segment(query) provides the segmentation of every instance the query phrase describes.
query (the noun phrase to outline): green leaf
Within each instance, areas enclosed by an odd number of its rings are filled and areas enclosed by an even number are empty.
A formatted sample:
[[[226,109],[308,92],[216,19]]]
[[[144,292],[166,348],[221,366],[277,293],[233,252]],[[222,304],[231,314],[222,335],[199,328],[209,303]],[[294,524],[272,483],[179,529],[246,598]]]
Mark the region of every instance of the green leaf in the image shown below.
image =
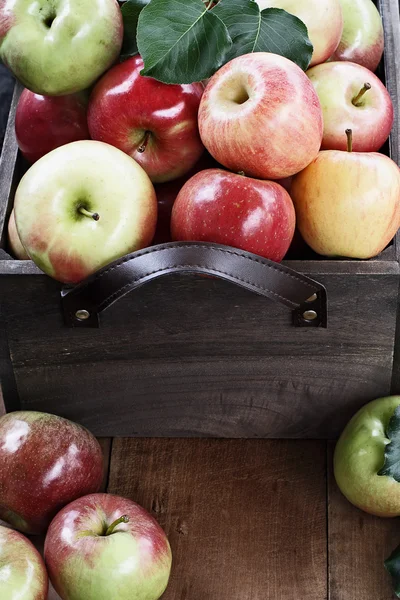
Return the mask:
[[[269,8],[260,12],[258,4],[253,0],[221,0],[217,6],[212,10],[225,24],[233,41],[233,45],[228,57],[229,60],[241,55],[253,52],[269,52],[281,55],[291,60],[305,71],[309,65],[312,57],[313,47],[308,37],[308,30],[304,23],[295,16],[281,9]]]
[[[386,569],[392,577],[392,583],[394,591],[397,597],[400,598],[400,547],[399,545],[385,561],[384,565]]]
[[[141,11],[149,4],[150,0],[127,0],[121,8],[124,27],[124,36],[121,54],[121,59],[124,60],[138,54],[137,41],[136,39],[137,35],[137,29],[138,21]]]
[[[398,482],[400,482],[400,405],[395,410],[389,422],[386,433],[386,437],[391,441],[385,446],[385,460],[384,465],[377,475],[393,477]]]
[[[208,78],[214,74],[225,62],[232,45],[232,41],[227,28],[217,15],[207,9],[202,0],[151,0],[147,7],[143,9],[139,17],[137,33],[137,42],[139,51],[144,61],[144,68],[140,74],[153,77],[165,83],[190,83]]]

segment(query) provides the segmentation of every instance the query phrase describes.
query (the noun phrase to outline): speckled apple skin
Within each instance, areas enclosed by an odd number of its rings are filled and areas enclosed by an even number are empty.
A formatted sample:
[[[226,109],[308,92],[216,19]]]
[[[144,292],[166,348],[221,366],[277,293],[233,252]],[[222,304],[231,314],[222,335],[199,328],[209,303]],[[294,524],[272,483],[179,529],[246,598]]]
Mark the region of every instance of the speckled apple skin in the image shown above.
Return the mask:
[[[50,578],[55,589],[63,600],[158,600],[166,589],[170,574],[172,558],[169,542],[162,528],[146,510],[131,500],[109,494],[93,494],[74,501],[62,510],[51,523],[45,540],[45,559]],[[130,522],[118,524],[111,535],[104,536],[105,529],[123,515],[128,516]]]
[[[42,558],[39,553],[30,541],[18,532],[5,527],[0,526],[0,596],[2,600],[47,600],[48,588],[48,578],[46,569]]]
[[[37,534],[44,532],[52,519],[63,506],[82,495],[98,491],[101,487],[103,475],[103,459],[101,447],[95,437],[86,429],[63,418],[44,413],[20,411],[7,414],[0,419],[0,518],[9,523],[24,533]]]

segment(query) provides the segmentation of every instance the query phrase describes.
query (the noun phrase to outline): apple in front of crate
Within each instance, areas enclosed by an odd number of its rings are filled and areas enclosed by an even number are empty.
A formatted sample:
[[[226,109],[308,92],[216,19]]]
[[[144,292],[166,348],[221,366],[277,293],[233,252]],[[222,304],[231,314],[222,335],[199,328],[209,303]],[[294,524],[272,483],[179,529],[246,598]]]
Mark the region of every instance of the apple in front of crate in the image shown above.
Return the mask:
[[[143,61],[139,55],[115,66],[102,77],[91,94],[88,115],[89,129],[92,138],[115,146],[128,154],[140,164],[153,182],[161,183],[175,179],[185,174],[196,164],[204,150],[199,134],[197,120],[199,105],[204,89],[201,83],[182,85],[168,85],[149,77],[140,76],[140,72],[143,68]]]
[[[119,55],[122,44],[123,28],[121,12],[117,0],[92,0],[86,3],[79,0],[64,0],[55,2],[47,0],[14,0],[10,2],[3,0],[0,3],[0,58],[27,88],[39,94],[48,95],[66,95],[88,88],[112,65]]]
[[[84,92],[63,96],[52,97],[36,94],[26,89],[22,93],[17,106],[15,121],[15,129],[18,145],[23,155],[32,164],[46,154],[58,147],[71,142],[90,138],[87,121],[87,114],[88,94]]]
[[[341,60],[354,62],[363,66],[372,71],[376,70],[382,57],[384,46],[384,33],[382,19],[376,6],[372,0],[340,0],[344,22],[343,34],[339,45],[333,54],[331,59],[335,61]]]
[[[29,256],[44,272],[62,282],[77,283],[105,265],[122,256],[147,246],[153,238],[157,219],[157,204],[154,188],[149,178],[139,164],[117,148],[101,142],[86,140],[71,143],[55,149],[35,163],[22,178],[15,195],[15,218],[19,237]]]
[[[48,588],[48,577],[44,563],[39,553],[30,541],[18,532],[2,526],[0,526],[0,587],[2,600],[47,600]]]
[[[353,150],[360,152],[373,152],[380,149],[389,136],[393,125],[394,113],[391,97],[382,82],[369,70],[355,63],[347,62],[328,62],[312,68],[306,72],[319,97],[323,113],[324,131],[321,149],[347,150],[347,142],[343,132],[349,128],[353,130]]]
[[[16,411],[8,414],[0,418],[0,518],[25,533],[36,534],[43,533],[54,516],[65,505],[78,497],[99,490],[103,479],[103,459],[101,447],[96,439],[87,429],[66,419],[45,413],[26,411]]]
[[[199,125],[201,137],[206,148],[217,161],[232,171],[260,179],[279,179],[289,177],[303,169],[317,156],[321,144],[323,129],[322,113],[318,97],[310,81],[302,70],[289,59],[270,53],[258,52],[241,56],[230,61],[214,74],[204,92],[199,108]]]
[[[133,501],[110,494],[94,494],[79,499],[66,506],[53,520],[48,530],[45,542],[45,559],[50,579],[55,589],[64,600],[71,600],[81,598],[87,600],[109,600],[116,597],[120,600],[158,600],[166,589],[170,575],[172,556],[168,540],[163,530],[148,512]]]
[[[334,473],[338,486],[349,501],[359,508],[369,513],[382,517],[393,517],[400,516],[400,476],[398,468],[392,461],[400,451],[399,441],[400,419],[400,396],[392,396],[378,399],[368,403],[357,412],[346,426],[336,446],[334,456]],[[386,458],[388,452],[390,456]]]
[[[9,247],[13,256],[19,260],[29,260],[29,257],[25,249],[22,244],[17,231],[15,222],[14,209],[13,209],[10,215],[8,223],[8,241]]]
[[[328,59],[336,49],[341,39],[343,28],[343,22],[341,6],[339,0],[256,0],[262,10],[273,7],[285,10],[290,13],[298,17],[307,26],[309,38],[314,47],[312,59],[310,64],[311,66],[322,63]]]
[[[201,241],[217,243],[235,247],[264,257],[271,260],[280,261],[286,253],[292,240],[295,227],[295,212],[290,196],[284,188],[275,182],[257,180],[219,169],[211,169],[200,172],[190,179],[182,188],[173,206],[171,222],[171,230],[173,241]]]
[[[349,151],[328,150],[320,152],[317,158],[303,171],[294,177],[291,186],[291,196],[295,205],[298,229],[306,242],[315,252],[325,256],[367,259],[378,255],[392,239],[400,226],[400,170],[396,163],[383,154],[371,153],[351,152],[351,130],[347,130]]]

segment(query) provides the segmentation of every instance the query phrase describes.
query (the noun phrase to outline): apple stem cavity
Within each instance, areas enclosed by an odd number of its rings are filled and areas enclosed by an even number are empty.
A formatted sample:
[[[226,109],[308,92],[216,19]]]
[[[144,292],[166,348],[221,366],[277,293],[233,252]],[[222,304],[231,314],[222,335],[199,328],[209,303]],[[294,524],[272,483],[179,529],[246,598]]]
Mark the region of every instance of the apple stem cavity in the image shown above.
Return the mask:
[[[129,518],[127,515],[123,515],[114,521],[107,529],[104,536],[108,536],[112,534],[117,526],[121,523],[127,523],[129,522]]]
[[[100,216],[97,212],[93,213],[87,210],[83,207],[81,205],[78,210],[81,214],[87,217],[91,218],[96,221],[99,221],[100,217]]]
[[[146,131],[144,135],[144,137],[139,147],[138,148],[138,152],[141,153],[145,152],[146,149],[151,135],[151,133],[150,131]]]
[[[371,84],[367,82],[364,85],[356,96],[353,98],[352,103],[354,106],[359,107],[363,105],[360,101],[366,92],[371,89]]]
[[[352,136],[352,129],[346,129],[345,134],[346,132],[347,140],[347,152],[351,153],[352,151],[352,145],[353,141]]]

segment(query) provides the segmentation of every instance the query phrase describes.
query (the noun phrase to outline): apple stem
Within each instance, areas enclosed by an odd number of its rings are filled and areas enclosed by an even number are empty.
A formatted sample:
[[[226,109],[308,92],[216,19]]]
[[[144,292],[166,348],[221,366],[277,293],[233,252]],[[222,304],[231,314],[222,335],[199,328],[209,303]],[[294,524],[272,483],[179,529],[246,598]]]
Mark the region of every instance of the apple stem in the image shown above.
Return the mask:
[[[238,174],[242,176],[245,176],[245,172],[243,171],[238,171]]]
[[[347,140],[347,151],[351,153],[352,151],[352,129],[346,129],[345,134],[346,132]]]
[[[146,149],[151,135],[151,133],[150,131],[146,131],[144,135],[144,137],[140,145],[137,150],[138,150],[139,153],[141,153],[145,152]]]
[[[100,215],[97,212],[93,213],[87,210],[83,207],[79,207],[78,211],[85,216],[86,216],[93,219],[93,220],[97,221],[100,219]]]
[[[129,518],[127,515],[123,515],[112,523],[107,529],[105,535],[106,536],[108,536],[112,534],[117,526],[121,523],[127,523],[129,522]]]
[[[371,84],[367,82],[364,85],[356,96],[353,98],[352,102],[354,106],[358,107],[362,105],[360,102],[361,99],[367,91],[371,89]]]

